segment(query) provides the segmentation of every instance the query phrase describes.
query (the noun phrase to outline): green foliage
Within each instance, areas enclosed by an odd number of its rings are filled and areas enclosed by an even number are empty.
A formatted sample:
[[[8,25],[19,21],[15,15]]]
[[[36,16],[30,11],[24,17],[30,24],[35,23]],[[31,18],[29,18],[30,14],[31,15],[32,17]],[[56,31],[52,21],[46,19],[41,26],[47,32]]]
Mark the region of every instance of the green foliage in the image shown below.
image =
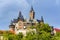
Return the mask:
[[[32,26],[31,29],[35,29],[34,28],[36,29],[36,33],[33,31],[28,32],[25,37],[24,35],[23,37],[23,35],[24,34],[20,33],[17,35],[11,33],[7,31],[8,32],[3,33],[3,35],[6,39],[11,40],[60,40],[60,32],[57,32],[56,35],[52,36],[50,33],[51,31],[51,27],[47,24],[43,24],[42,27],[38,24],[36,27]],[[1,33],[2,33],[2,32],[1,31]]]
[[[17,39],[20,40],[23,38],[23,34],[21,33],[20,32],[17,36]]]

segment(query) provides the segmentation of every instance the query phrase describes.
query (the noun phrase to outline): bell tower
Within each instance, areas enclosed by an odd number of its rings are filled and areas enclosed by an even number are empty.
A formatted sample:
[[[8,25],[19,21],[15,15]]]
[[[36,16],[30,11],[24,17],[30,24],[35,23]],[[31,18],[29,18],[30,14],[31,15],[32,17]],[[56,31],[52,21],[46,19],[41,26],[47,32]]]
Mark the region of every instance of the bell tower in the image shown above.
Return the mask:
[[[30,14],[30,20],[33,20],[35,17],[35,11],[34,13],[33,7],[31,7]]]

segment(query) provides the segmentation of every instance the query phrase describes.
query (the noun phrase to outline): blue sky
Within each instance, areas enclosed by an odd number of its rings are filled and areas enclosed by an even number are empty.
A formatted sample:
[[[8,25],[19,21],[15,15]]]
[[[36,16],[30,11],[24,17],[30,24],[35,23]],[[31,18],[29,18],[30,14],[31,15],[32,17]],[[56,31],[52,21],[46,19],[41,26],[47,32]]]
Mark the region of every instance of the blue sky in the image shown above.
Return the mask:
[[[35,14],[35,19],[40,19],[41,16],[45,17],[44,18],[45,23],[49,23],[47,24],[54,26],[56,28],[60,28],[60,0],[0,0],[0,30],[8,30],[10,28],[8,27],[12,19],[13,20],[15,17],[16,19],[19,13],[19,11],[21,11],[23,16],[25,17],[23,18],[27,18],[25,19],[29,18],[29,12],[31,8],[31,4],[32,5],[34,9],[36,16]]]

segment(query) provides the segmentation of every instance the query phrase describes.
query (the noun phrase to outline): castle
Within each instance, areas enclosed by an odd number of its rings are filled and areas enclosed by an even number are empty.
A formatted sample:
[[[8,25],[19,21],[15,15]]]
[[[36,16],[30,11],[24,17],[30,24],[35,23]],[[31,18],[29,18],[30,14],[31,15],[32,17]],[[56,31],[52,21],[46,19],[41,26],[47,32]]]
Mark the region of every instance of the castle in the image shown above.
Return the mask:
[[[17,19],[14,19],[12,20],[10,25],[9,26],[10,31],[14,32],[12,31],[17,32],[19,29],[21,32],[21,29],[25,29],[29,27],[35,26],[39,23],[42,23],[40,24],[44,23],[43,16],[41,16],[41,20],[39,20],[37,19],[36,21],[35,16],[35,12],[32,6],[29,14],[29,19],[24,19],[23,14],[22,16],[21,11],[19,11],[19,15]]]

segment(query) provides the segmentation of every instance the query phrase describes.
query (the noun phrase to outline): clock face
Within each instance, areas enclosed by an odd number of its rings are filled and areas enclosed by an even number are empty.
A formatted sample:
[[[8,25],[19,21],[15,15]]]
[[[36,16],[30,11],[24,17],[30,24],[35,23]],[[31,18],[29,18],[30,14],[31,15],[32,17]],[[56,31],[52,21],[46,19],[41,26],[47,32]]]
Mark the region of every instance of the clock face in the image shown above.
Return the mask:
[[[19,29],[23,28],[23,22],[21,21],[18,22],[18,27]]]

